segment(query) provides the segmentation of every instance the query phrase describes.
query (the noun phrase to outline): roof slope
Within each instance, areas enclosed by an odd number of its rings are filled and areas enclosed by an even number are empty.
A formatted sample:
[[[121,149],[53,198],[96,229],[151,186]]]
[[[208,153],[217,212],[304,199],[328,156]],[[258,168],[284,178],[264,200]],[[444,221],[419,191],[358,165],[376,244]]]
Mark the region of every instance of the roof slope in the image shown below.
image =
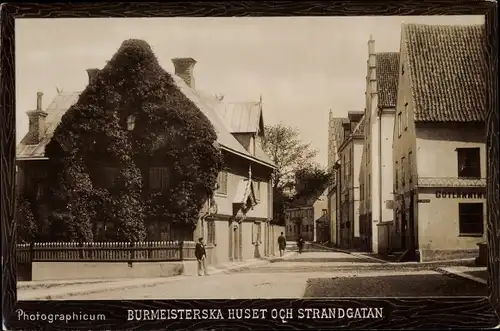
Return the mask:
[[[261,102],[234,102],[230,103],[226,102],[221,102],[218,108],[219,113],[228,127],[231,133],[255,133],[260,131],[261,113]]]
[[[78,101],[80,93],[78,92],[61,92],[55,97],[45,110],[48,114],[46,118],[46,127],[45,134],[38,145],[26,145],[23,143],[24,139],[16,146],[16,154],[18,158],[43,158],[45,155],[45,148],[52,137],[54,132],[62,117],[70,107]]]
[[[383,52],[376,54],[376,72],[378,95],[378,106],[384,108],[396,108],[397,93],[397,89],[399,74],[399,52]]]
[[[193,89],[186,84],[183,79],[176,75],[170,73],[175,84],[183,94],[193,102],[198,108],[211,122],[217,134],[217,142],[224,148],[232,152],[248,159],[263,163],[271,167],[275,166],[261,149],[255,156],[250,154],[237,140],[230,132],[223,120],[217,112],[214,101]],[[46,110],[48,114],[46,120],[47,128],[45,138],[44,136],[38,145],[27,145],[20,143],[17,147],[16,154],[19,159],[28,158],[37,158],[44,157],[45,148],[52,137],[54,130],[60,122],[62,117],[70,107],[78,101],[80,92],[72,93],[61,93],[55,97]]]
[[[453,26],[409,24],[403,25],[402,38],[408,57],[408,71],[414,104],[414,111],[415,121],[428,122],[477,122],[484,121],[485,115],[486,92],[484,47],[485,41],[484,25]]]

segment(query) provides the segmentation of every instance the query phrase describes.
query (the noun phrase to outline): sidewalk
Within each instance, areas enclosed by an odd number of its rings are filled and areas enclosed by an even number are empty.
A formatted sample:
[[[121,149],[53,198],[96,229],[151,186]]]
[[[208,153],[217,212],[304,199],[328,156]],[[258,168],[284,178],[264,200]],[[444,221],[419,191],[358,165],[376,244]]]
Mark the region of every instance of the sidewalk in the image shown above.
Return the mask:
[[[488,280],[488,273],[486,267],[476,267],[458,266],[453,267],[447,267],[437,268],[438,271],[444,274],[452,275],[468,279],[477,282],[484,284],[487,284]]]
[[[389,259],[383,258],[379,255],[371,253],[360,252],[352,250],[341,249],[327,246],[315,243],[310,245],[322,248],[328,250],[345,253],[363,259],[367,259],[381,263],[390,266],[413,267],[411,266],[427,267],[431,268],[459,266],[464,267],[470,267],[475,266],[475,258],[466,259],[444,260],[431,261],[423,262],[396,262]]]
[[[190,275],[181,275],[172,277],[152,278],[118,279],[105,279],[99,280],[93,279],[71,280],[47,281],[23,282],[18,282],[17,289],[18,300],[49,300],[76,295],[82,295],[91,293],[102,292],[119,289],[143,288],[157,285],[163,283],[195,277]],[[248,268],[266,264],[271,262],[289,257],[298,253],[292,252],[287,252],[284,257],[276,257],[274,256],[238,262],[228,263],[216,266],[208,266],[207,269],[209,276],[224,273],[230,273]]]

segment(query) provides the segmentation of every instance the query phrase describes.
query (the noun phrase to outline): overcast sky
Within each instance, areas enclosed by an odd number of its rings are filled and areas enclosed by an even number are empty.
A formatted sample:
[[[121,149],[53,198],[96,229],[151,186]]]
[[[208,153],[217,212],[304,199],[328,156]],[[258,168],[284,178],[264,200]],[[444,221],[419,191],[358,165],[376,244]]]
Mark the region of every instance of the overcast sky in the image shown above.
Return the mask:
[[[449,16],[389,17],[300,17],[278,18],[170,18],[16,19],[16,82],[17,142],[23,137],[28,128],[28,119],[25,112],[36,107],[36,91],[44,92],[43,108],[56,96],[56,87],[68,91],[82,91],[89,80],[85,69],[104,66],[125,39],[138,38],[149,42],[166,71],[174,72],[170,59],[176,57],[194,57],[198,62],[194,70],[196,88],[211,93],[221,93],[230,101],[257,101],[262,94],[265,124],[275,124],[281,121],[300,130],[301,138],[319,150],[317,161],[326,166],[327,160],[327,143],[328,113],[331,108],[335,116],[345,116],[349,110],[364,110],[364,100],[367,52],[367,42],[371,33],[375,41],[376,52],[399,51],[401,23],[454,24],[484,24],[484,16]]]

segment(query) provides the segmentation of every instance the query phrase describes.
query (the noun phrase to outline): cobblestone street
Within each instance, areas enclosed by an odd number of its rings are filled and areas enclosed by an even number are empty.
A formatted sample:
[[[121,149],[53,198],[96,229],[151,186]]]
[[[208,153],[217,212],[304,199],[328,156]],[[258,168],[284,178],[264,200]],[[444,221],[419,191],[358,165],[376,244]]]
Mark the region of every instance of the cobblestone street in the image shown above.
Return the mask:
[[[328,251],[310,251],[302,254],[294,254],[284,259],[230,273],[211,275],[204,277],[174,277],[164,280],[160,283],[138,288],[115,289],[93,293],[74,295],[59,299],[91,300],[106,299],[217,299],[225,298],[230,299],[328,297],[381,297],[404,296],[412,297],[429,296],[483,296],[487,294],[487,289],[485,284],[438,271],[436,268],[387,264],[345,253]]]

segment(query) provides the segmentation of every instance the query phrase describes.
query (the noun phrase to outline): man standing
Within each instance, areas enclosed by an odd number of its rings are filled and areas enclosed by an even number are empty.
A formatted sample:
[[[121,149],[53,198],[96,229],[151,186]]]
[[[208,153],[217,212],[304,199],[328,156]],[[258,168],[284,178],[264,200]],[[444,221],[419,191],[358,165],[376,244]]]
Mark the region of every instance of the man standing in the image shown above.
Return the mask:
[[[197,273],[198,271],[198,276],[202,276],[202,269],[204,276],[208,275],[206,268],[206,261],[205,263],[206,257],[206,253],[205,246],[203,241],[203,237],[199,238],[198,242],[195,247],[195,257],[197,258],[198,266]]]
[[[283,232],[281,232],[281,234],[278,238],[278,245],[279,247],[280,257],[283,257],[285,251],[286,245],[286,239]]]

